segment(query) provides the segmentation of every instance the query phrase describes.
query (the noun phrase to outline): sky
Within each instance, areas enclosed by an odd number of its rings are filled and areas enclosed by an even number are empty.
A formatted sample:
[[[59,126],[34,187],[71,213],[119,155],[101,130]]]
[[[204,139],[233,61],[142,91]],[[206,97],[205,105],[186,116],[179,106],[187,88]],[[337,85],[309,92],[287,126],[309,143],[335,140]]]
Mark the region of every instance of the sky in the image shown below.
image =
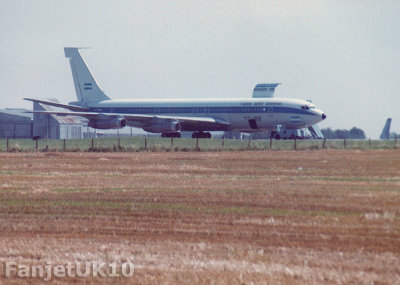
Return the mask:
[[[320,128],[349,129],[355,126],[364,130],[368,138],[378,138],[387,117],[392,117],[392,131],[400,132],[400,1],[310,1],[234,1],[203,0],[139,1],[76,1],[0,0],[0,108],[32,108],[32,104],[22,98],[55,98],[64,103],[76,100],[70,67],[62,48],[67,46],[92,47],[81,52],[100,85],[110,97],[115,99],[178,98],[251,98],[253,87],[258,83],[281,82],[274,95],[284,98],[309,99],[327,114],[328,118],[320,124]]]

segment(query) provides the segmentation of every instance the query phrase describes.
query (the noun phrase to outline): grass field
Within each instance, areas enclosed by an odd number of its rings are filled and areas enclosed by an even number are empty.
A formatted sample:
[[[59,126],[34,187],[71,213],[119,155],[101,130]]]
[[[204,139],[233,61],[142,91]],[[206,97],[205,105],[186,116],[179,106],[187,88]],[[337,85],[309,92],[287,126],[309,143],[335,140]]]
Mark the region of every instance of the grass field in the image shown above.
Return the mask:
[[[127,152],[150,151],[191,151],[195,150],[206,151],[258,150],[307,150],[330,149],[395,149],[398,147],[397,140],[302,140],[295,141],[291,140],[233,140],[229,139],[225,140],[221,139],[188,139],[184,138],[180,139],[161,138],[153,137],[148,138],[140,137],[125,137],[121,138],[100,138],[92,139],[58,140],[53,140],[43,139],[36,141],[29,139],[9,139],[7,148],[7,139],[0,139],[0,151],[22,152],[31,151],[59,151],[76,152],[81,151],[104,152]]]
[[[20,264],[64,264],[68,262],[101,261],[120,264],[129,260],[135,265],[135,272],[132,278],[52,278],[56,282],[115,283],[160,284],[192,283],[215,284],[321,284],[400,284],[400,150],[390,149],[380,150],[336,150],[197,152],[112,152],[102,153],[80,152],[1,152],[0,158],[0,282],[21,284],[38,282],[42,279],[5,278],[4,263],[12,260]]]

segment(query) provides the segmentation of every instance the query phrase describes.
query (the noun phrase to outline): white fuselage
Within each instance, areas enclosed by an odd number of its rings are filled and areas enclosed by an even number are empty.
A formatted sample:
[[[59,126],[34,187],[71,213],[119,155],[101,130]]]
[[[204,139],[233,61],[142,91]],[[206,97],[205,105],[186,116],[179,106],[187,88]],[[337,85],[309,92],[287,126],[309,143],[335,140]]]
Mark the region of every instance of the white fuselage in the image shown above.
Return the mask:
[[[40,111],[34,112],[63,116],[80,116],[88,119],[88,126],[99,129],[120,129],[127,125],[140,128],[147,132],[159,133],[167,137],[180,137],[180,131],[193,131],[192,137],[203,138],[211,138],[210,131],[229,131],[248,132],[281,131],[287,129],[299,129],[311,126],[325,119],[326,115],[309,102],[297,99],[286,99],[272,97],[275,89],[280,83],[265,83],[257,84],[253,91],[253,98],[227,99],[196,99],[152,100],[113,100],[101,89],[80,53],[77,47],[64,47],[65,56],[69,59],[76,93],[77,101],[68,105],[44,100],[32,99],[26,99],[37,103],[64,108],[69,111]]]
[[[184,99],[168,100],[105,100],[98,102],[86,102],[85,107],[89,107],[92,112],[109,113],[180,116],[191,117],[202,117],[213,118],[231,123],[229,129],[210,129],[210,131],[215,131],[224,130],[246,132],[257,132],[275,130],[277,126],[283,126],[288,129],[298,129],[311,126],[321,121],[325,118],[325,114],[308,101],[296,99],[272,98],[247,98],[243,99],[215,99],[193,100]],[[194,127],[183,127],[182,131],[202,131]],[[136,122],[128,124],[134,127],[142,128],[143,124]]]

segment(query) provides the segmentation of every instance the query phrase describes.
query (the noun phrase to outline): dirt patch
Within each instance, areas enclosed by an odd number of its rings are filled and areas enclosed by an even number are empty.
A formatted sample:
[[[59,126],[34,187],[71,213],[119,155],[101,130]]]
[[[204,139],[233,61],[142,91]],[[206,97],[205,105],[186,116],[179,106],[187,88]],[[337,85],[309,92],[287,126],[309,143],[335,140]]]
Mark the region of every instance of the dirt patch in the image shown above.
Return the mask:
[[[399,283],[400,269],[400,151],[396,150],[326,150],[322,151],[197,152],[139,153],[58,153],[52,156],[45,153],[0,153],[0,262],[13,261],[23,264],[62,264],[79,261],[101,261],[120,264],[130,259],[135,266],[135,275],[128,280],[133,283],[296,283],[300,284],[321,283],[335,284],[358,283]],[[114,283],[114,278],[86,278],[85,283]],[[26,283],[27,279],[5,279],[3,266],[0,273],[2,282]],[[82,282],[83,279],[57,278],[61,282]]]

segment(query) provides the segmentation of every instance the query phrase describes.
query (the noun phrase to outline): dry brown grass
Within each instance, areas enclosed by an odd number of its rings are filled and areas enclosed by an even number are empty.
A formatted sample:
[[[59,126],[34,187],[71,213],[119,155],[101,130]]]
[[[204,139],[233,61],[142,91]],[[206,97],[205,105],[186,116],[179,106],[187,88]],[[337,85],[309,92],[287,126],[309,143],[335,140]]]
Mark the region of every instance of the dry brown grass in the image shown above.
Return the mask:
[[[400,284],[400,150],[326,150],[322,151],[238,152],[114,153],[0,153],[0,262],[15,261],[25,264],[43,264],[47,261],[57,264],[78,261],[100,261],[121,263],[129,259],[135,264],[135,275],[130,279],[52,279],[57,282],[113,283],[117,281],[147,284],[157,283],[172,284],[178,283],[235,284],[245,283],[348,284]],[[1,267],[0,282],[35,283],[41,279],[6,279]]]

